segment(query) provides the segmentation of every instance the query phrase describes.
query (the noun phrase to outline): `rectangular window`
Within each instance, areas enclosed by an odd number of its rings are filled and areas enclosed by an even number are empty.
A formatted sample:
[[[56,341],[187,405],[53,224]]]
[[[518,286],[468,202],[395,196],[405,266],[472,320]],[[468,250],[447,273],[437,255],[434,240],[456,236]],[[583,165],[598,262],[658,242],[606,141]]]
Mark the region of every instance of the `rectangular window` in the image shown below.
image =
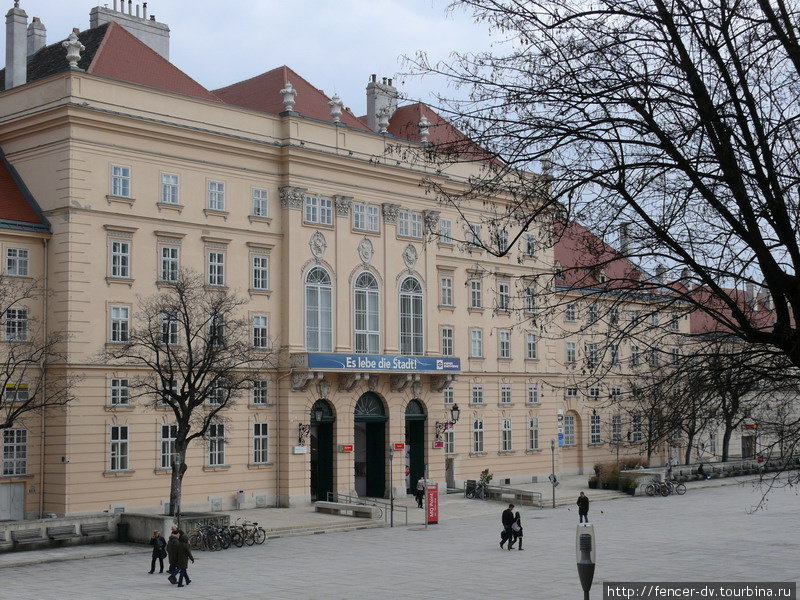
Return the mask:
[[[539,404],[539,392],[537,383],[529,383],[527,386],[527,404]]]
[[[590,367],[594,367],[598,365],[600,361],[600,357],[599,344],[593,342],[586,344],[586,350],[587,362]]]
[[[221,406],[227,399],[229,392],[219,381],[215,381],[208,390],[208,404],[212,406]]]
[[[671,357],[671,362],[672,366],[677,366],[680,362],[680,349],[676,347],[672,347],[670,351]]]
[[[218,423],[214,423],[209,426],[208,435],[208,466],[220,466],[225,464],[225,428],[224,424]]]
[[[110,454],[109,459],[110,471],[123,471],[128,470],[128,454],[129,450],[128,443],[128,426],[119,426],[115,425],[110,427]]]
[[[498,336],[498,358],[503,359],[511,359],[511,332],[507,330],[500,330]]]
[[[469,308],[474,309],[482,309],[482,281],[478,279],[470,279],[470,304]]]
[[[224,252],[216,251],[208,251],[208,284],[211,286],[225,286],[225,256]]]
[[[611,431],[612,437],[612,443],[619,444],[622,440],[622,424],[621,415],[617,414],[612,415]]]
[[[575,415],[565,415],[564,420],[564,444],[568,446],[576,446],[575,427]]]
[[[510,310],[510,284],[507,282],[500,282],[498,285],[498,309],[502,311],[506,311]]]
[[[612,344],[609,346],[610,360],[611,365],[619,365],[619,344]]]
[[[269,404],[269,384],[268,380],[255,380],[253,382],[252,393],[253,391],[252,402],[255,405],[260,405],[264,406]]]
[[[178,280],[179,266],[179,247],[173,246],[161,246],[161,266],[160,270],[161,274],[161,281],[168,282],[175,282]]]
[[[441,331],[441,343],[440,348],[443,356],[454,356],[454,331],[452,327],[442,327],[440,331]]]
[[[439,219],[439,239],[440,243],[445,244],[452,245],[454,242],[452,235],[452,221],[448,219]]]
[[[160,445],[161,449],[160,456],[160,468],[165,469],[172,468],[173,462],[177,456],[175,448],[175,443],[177,436],[178,429],[177,425],[161,425],[161,434]]]
[[[501,451],[505,452],[509,452],[513,450],[512,441],[512,418],[501,418]]]
[[[406,210],[402,210],[398,212],[397,231],[398,235],[407,237],[422,238],[422,214],[415,212]]]
[[[500,404],[512,404],[512,384],[500,384]]]
[[[472,423],[472,449],[473,453],[480,453],[484,452],[484,426],[483,419],[474,419]]]
[[[27,277],[29,273],[29,252],[27,249],[17,248],[6,248],[6,261],[5,270],[7,275],[14,276]]]
[[[445,454],[455,454],[455,440],[454,431],[451,427],[451,429],[447,429],[443,432],[444,438],[444,448]]]
[[[324,225],[332,225],[332,199],[316,195],[306,195],[304,198],[305,207],[304,216],[305,223],[314,223]]]
[[[353,229],[361,231],[375,232],[379,232],[379,210],[377,206],[363,203],[353,203]]]
[[[443,390],[443,403],[446,405],[450,405],[454,404],[454,391],[452,387],[448,387]]]
[[[531,286],[527,286],[524,291],[524,303],[525,301],[524,309],[526,313],[531,314],[536,313],[536,294],[535,289]]]
[[[539,422],[538,418],[534,417],[528,417],[528,450],[531,451],[539,450]]]
[[[575,322],[577,319],[577,308],[575,303],[571,302],[566,305],[565,312],[565,322]]]
[[[640,363],[640,355],[638,346],[632,344],[631,349],[631,358],[630,362],[632,366],[638,366]]]
[[[634,325],[638,324],[638,323],[640,319],[640,311],[638,310],[631,310],[629,312],[631,324]]]
[[[179,325],[176,311],[165,311],[161,313],[161,343],[167,345],[177,345],[179,341]]]
[[[224,315],[218,314],[210,316],[208,323],[209,323],[209,340],[212,345],[216,347],[224,345],[224,329],[225,325],[224,320]]]
[[[601,423],[600,416],[595,414],[590,415],[590,444],[601,444]]]
[[[565,349],[566,350],[565,355],[565,362],[568,364],[574,364],[576,361],[576,342],[566,342]]]
[[[252,285],[254,290],[269,290],[269,257],[262,255],[253,255],[252,260]]]
[[[165,204],[171,204],[175,205],[179,204],[179,175],[174,174],[161,173],[161,202]]]
[[[128,406],[130,401],[130,393],[129,380],[126,378],[112,378],[110,384],[110,404],[113,406]]]
[[[110,276],[116,278],[130,278],[130,243],[126,241],[111,240],[111,271]]]
[[[173,394],[180,394],[180,390],[178,388],[178,383],[177,379],[170,379],[172,380],[165,381],[161,390],[160,397],[159,406],[169,406],[171,402],[177,402],[177,398]]]
[[[471,389],[471,404],[484,405],[484,389],[482,384],[472,384]]]
[[[710,452],[712,456],[716,456],[717,450],[717,435],[715,434],[710,434],[709,437],[709,452]]]
[[[268,192],[266,189],[258,188],[252,188],[251,192],[252,206],[252,216],[267,217],[268,215]]]
[[[440,304],[443,306],[453,306],[453,279],[452,275],[442,275],[440,278]]]
[[[29,385],[25,383],[19,384],[6,384],[5,388],[4,399],[5,403],[23,402],[27,402],[29,398]]]
[[[508,249],[508,231],[504,229],[497,231],[497,241],[498,249],[500,253],[506,252]]]
[[[618,325],[619,323],[619,309],[616,307],[612,307],[609,314],[610,323],[613,325]]]
[[[253,348],[264,349],[269,347],[268,317],[264,315],[257,315],[253,317]]]
[[[526,359],[531,360],[536,360],[538,357],[537,338],[536,334],[530,332],[526,332]]]
[[[642,442],[644,439],[642,428],[642,415],[634,415],[632,419],[632,441],[636,443]]]
[[[566,398],[577,398],[578,396],[578,388],[574,386],[571,386],[566,388],[565,393]]]
[[[110,308],[111,316],[111,322],[110,341],[113,343],[124,343],[128,342],[129,338],[130,308],[126,306],[113,306]]]
[[[651,349],[649,354],[649,358],[648,362],[651,367],[658,367],[660,363],[660,356],[659,351],[655,349]]]
[[[470,329],[470,357],[475,358],[483,358],[482,333],[483,333],[482,329]]]
[[[129,167],[112,165],[111,170],[111,195],[114,196],[129,198],[131,193],[130,191],[131,177],[131,171]]]
[[[469,224],[468,239],[468,245],[474,248],[478,248],[482,247],[481,236],[481,230],[482,228],[480,224]]]
[[[596,323],[599,319],[598,311],[598,307],[595,305],[590,305],[588,308],[588,314],[587,312],[588,320],[588,324],[592,324]]]
[[[600,398],[601,392],[601,388],[598,386],[593,386],[589,388],[589,397],[594,400],[598,400]]]
[[[673,313],[672,312],[670,321],[671,325],[671,329],[674,331],[678,331],[680,329],[678,313]]]
[[[660,322],[659,313],[655,312],[651,314],[650,319],[650,323],[652,327],[658,327]]]
[[[27,308],[8,308],[6,312],[5,337],[6,341],[27,341],[29,329],[29,316]]]
[[[3,432],[3,466],[2,475],[6,476],[23,475],[27,475],[27,430],[23,429],[5,429]]]
[[[524,240],[524,255],[527,257],[535,257],[536,253],[536,239],[534,235],[535,234],[527,233]]]
[[[267,464],[269,460],[268,448],[269,444],[269,430],[268,423],[258,422],[253,424],[253,464]]]
[[[208,209],[212,210],[223,211],[225,210],[225,183],[218,181],[208,181]]]
[[[612,400],[616,400],[620,398],[621,396],[621,388],[619,387],[611,387],[610,390],[610,394],[612,398]]]

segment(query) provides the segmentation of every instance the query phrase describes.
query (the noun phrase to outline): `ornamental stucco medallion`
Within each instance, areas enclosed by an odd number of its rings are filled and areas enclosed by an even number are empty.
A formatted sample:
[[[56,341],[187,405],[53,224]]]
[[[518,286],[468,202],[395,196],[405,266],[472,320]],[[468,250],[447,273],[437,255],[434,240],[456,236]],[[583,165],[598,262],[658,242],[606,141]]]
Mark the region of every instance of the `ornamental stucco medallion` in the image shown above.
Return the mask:
[[[364,238],[359,242],[358,249],[358,253],[363,263],[368,264],[371,260],[374,255],[374,248],[372,242],[368,238]]]
[[[319,231],[315,231],[315,233],[311,237],[309,242],[309,246],[313,255],[317,258],[319,258],[326,252],[328,244],[323,234]]]
[[[415,266],[418,259],[418,255],[417,251],[413,245],[410,244],[406,246],[403,252],[403,259],[407,269],[412,270]]]

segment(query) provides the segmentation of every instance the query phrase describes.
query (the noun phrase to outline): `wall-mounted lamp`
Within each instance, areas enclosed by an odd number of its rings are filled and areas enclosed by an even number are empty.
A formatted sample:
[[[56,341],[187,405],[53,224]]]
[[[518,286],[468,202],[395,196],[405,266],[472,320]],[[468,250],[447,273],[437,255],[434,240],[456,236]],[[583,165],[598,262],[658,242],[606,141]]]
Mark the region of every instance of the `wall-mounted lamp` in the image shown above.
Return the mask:
[[[460,415],[460,410],[457,404],[454,404],[451,409],[450,413],[451,417],[451,420],[442,422],[437,421],[435,424],[436,430],[436,441],[440,441],[444,431],[449,428],[450,428],[458,422]]]

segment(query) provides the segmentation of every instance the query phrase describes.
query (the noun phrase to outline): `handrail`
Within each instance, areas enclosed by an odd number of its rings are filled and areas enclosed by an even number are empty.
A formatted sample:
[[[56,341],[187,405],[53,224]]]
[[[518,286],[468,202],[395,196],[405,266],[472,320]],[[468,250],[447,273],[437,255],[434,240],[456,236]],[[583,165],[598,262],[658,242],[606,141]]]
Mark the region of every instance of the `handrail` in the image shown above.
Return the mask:
[[[337,492],[328,492],[327,497],[328,501],[337,502],[341,502],[353,504],[358,504],[366,506],[374,506],[380,508],[385,522],[388,521],[388,517],[389,513],[392,508],[396,511],[405,513],[405,524],[408,525],[408,514],[407,507],[400,505],[393,505],[388,502],[373,499],[367,500],[359,497]],[[342,497],[344,501],[340,499]]]
[[[526,499],[529,500],[529,506],[537,506],[541,509],[543,505],[542,493],[536,491],[493,485],[482,485],[474,480],[464,481],[464,492],[466,497],[468,488],[483,487],[488,498],[498,500],[502,500],[504,495],[514,495],[514,499],[522,505],[526,505]]]

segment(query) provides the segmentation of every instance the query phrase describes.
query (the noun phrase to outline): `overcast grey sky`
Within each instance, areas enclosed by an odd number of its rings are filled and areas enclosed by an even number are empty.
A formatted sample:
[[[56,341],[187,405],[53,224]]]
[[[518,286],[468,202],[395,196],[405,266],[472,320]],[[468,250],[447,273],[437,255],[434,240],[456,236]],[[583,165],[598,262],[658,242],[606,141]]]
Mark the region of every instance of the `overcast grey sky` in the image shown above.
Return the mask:
[[[370,74],[375,73],[380,77],[394,77],[401,92],[412,98],[430,101],[429,92],[444,82],[396,78],[404,68],[399,56],[425,50],[434,58],[446,59],[453,50],[463,51],[488,48],[490,39],[484,27],[475,25],[464,11],[447,14],[448,0],[295,0],[288,2],[267,0],[148,0],[148,13],[171,28],[170,58],[173,63],[208,89],[222,87],[286,64],[330,96],[336,91],[357,116],[366,113],[365,88]],[[97,5],[113,7],[113,0],[21,0],[20,5],[30,18],[39,17],[47,29],[47,43],[51,44],[66,38],[73,27],[88,29],[90,9]],[[13,5],[13,0],[0,0],[3,16]],[[5,39],[5,26],[0,33]]]

